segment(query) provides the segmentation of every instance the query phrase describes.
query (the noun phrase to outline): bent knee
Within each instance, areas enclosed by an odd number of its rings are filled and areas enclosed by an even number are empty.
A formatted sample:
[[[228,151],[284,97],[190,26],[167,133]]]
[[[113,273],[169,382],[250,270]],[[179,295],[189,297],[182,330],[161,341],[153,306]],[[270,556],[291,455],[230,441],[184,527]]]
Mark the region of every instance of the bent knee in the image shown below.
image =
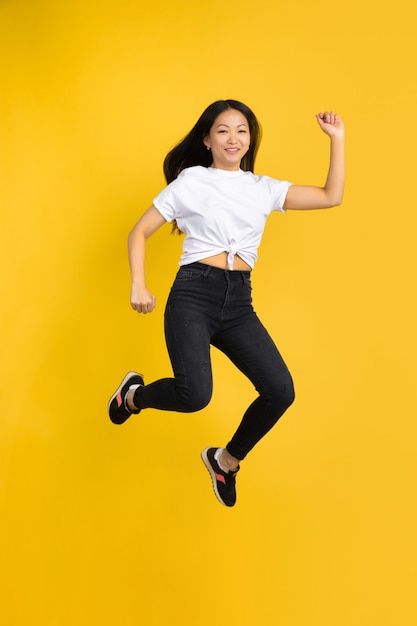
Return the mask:
[[[187,396],[183,398],[182,403],[183,406],[182,411],[185,412],[196,412],[201,410],[206,407],[209,403],[211,399],[212,393],[211,389],[209,390],[197,389],[187,394]]]
[[[269,399],[271,403],[275,406],[279,406],[281,410],[285,410],[289,408],[293,403],[295,399],[295,392],[293,382],[291,378],[290,378],[284,382],[281,381],[275,385],[273,389],[270,392]]]
[[[289,385],[288,383],[285,387],[284,394],[284,398],[286,402],[287,406],[287,408],[292,405],[295,400],[295,393],[294,386],[292,380],[291,381]]]

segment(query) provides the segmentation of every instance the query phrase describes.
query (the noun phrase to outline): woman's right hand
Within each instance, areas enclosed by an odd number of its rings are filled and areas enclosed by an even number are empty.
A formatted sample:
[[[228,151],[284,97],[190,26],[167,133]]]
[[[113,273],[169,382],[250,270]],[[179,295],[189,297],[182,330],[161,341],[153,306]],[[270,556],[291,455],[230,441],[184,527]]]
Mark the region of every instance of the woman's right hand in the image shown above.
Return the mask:
[[[145,287],[140,287],[134,283],[132,283],[130,300],[132,308],[139,313],[145,313],[143,314],[151,313],[154,309],[156,305],[156,297]]]

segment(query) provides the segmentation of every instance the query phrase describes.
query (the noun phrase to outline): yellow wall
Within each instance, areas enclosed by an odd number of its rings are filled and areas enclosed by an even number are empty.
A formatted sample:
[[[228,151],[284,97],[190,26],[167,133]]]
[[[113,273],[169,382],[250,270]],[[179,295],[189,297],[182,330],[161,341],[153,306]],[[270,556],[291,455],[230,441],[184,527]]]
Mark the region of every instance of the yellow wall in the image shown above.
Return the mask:
[[[414,176],[416,139],[415,8],[413,0],[345,0],[329,5],[304,1],[155,0],[149,3],[132,0],[3,0],[0,4],[1,402],[0,423],[0,616],[4,626],[150,626],[236,624],[243,626],[406,626],[416,623],[415,386],[415,209]],[[177,266],[181,240],[171,237],[167,226],[149,244],[148,281],[160,304],[153,316],[139,317],[130,310],[126,233],[164,184],[161,166],[165,153],[191,126],[204,107],[215,99],[232,97],[247,102],[260,117],[265,132],[257,171],[301,183],[323,183],[329,143],[316,124],[313,113],[331,106],[343,115],[347,128],[348,181],[344,207],[329,211],[271,216],[254,277],[256,307],[285,356],[296,380],[297,401],[279,425],[249,456],[239,477],[238,504],[232,511],[216,503],[198,452],[207,445],[224,445],[253,395],[249,385],[220,354],[214,354],[215,386],[213,402],[202,413],[186,416],[149,410],[119,429],[107,419],[107,400],[118,380],[131,368],[145,372],[147,381],[170,373],[162,329],[163,305]]]

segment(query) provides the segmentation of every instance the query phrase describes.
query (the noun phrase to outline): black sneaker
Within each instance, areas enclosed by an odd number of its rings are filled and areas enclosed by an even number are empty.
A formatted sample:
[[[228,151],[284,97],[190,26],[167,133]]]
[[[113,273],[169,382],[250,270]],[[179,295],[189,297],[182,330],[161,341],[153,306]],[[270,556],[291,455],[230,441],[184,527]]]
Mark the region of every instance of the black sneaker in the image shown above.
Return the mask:
[[[125,405],[125,397],[129,389],[133,385],[137,385],[144,386],[144,381],[142,375],[135,372],[129,372],[125,377],[110,399],[108,405],[108,411],[111,421],[116,424],[122,424],[134,413],[138,414],[141,410],[133,411],[129,410]]]
[[[202,459],[208,470],[211,476],[214,490],[216,496],[221,503],[229,507],[235,506],[236,501],[236,491],[235,487],[236,477],[239,467],[233,472],[224,472],[220,467],[214,457],[215,453],[219,448],[207,447],[201,454]]]

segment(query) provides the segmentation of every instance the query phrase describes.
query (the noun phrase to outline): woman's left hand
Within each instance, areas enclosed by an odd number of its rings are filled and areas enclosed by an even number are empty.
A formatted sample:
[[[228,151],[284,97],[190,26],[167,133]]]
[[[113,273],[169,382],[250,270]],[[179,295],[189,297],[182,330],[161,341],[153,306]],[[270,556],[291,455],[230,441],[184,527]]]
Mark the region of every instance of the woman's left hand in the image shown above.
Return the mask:
[[[333,137],[340,136],[344,134],[344,125],[342,120],[340,116],[332,111],[328,112],[319,113],[315,116],[320,127],[329,137]]]

